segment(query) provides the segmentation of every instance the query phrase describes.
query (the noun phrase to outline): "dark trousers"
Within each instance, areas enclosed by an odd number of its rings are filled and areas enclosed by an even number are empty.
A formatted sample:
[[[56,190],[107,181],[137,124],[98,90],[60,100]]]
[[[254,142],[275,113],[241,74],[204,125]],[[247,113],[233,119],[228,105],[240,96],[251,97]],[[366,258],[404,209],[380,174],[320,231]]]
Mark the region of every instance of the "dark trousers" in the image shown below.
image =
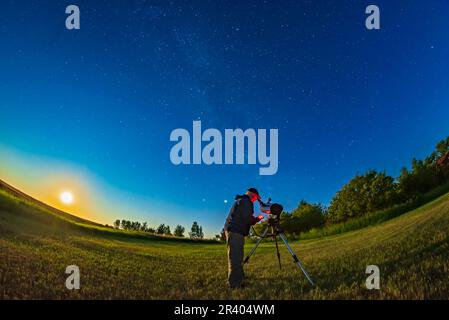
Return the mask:
[[[226,232],[227,247],[228,263],[228,282],[230,287],[235,288],[240,287],[243,281],[244,277],[243,265],[244,251],[244,236],[241,234],[233,232]]]

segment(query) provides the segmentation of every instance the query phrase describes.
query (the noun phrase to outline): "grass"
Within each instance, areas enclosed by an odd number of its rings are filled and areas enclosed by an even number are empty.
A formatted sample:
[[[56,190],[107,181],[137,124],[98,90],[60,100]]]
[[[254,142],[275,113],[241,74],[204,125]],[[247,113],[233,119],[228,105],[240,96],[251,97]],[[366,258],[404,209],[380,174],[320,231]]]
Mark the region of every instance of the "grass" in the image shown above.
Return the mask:
[[[411,211],[419,207],[436,199],[449,192],[449,183],[437,187],[425,194],[419,196],[413,200],[393,207],[368,214],[358,218],[355,218],[345,222],[334,224],[321,228],[316,228],[304,233],[301,233],[298,238],[302,240],[319,238],[327,236],[334,235],[356,230],[381,223],[389,220]]]
[[[13,196],[7,192],[0,190],[0,299],[7,299],[362,299],[449,299],[449,193],[410,212],[378,225],[337,235],[290,243],[317,282],[317,286],[311,289],[285,248],[281,245],[282,271],[278,268],[273,243],[263,243],[244,270],[248,276],[246,288],[235,291],[229,290],[226,285],[227,266],[225,245],[209,242],[176,241],[119,231],[59,216],[36,204]],[[72,264],[79,266],[81,273],[81,290],[70,291],[65,288],[65,267]],[[368,291],[365,287],[366,265],[377,264],[381,270],[381,290]],[[247,244],[246,253],[253,244]]]

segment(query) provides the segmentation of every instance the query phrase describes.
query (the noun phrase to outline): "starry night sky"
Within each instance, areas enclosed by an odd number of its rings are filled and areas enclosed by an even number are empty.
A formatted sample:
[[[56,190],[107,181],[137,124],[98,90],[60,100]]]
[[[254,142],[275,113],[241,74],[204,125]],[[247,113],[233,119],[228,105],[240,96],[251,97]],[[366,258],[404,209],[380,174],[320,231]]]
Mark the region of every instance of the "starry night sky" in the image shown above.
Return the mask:
[[[112,207],[120,206],[125,212],[105,214],[102,222],[110,223],[117,218],[148,220],[151,226],[161,222],[182,223],[187,227],[197,219],[211,235],[221,229],[234,195],[255,185],[264,197],[271,196],[291,211],[301,199],[328,204],[333,194],[354,175],[370,169],[384,170],[394,176],[415,157],[421,158],[431,152],[436,142],[449,134],[449,5],[448,1],[186,1],[71,1],[3,0],[0,5],[0,149],[22,153],[21,177],[51,170],[38,167],[29,159],[39,158],[87,172],[101,182],[97,197]],[[275,176],[258,176],[259,165],[227,166],[174,166],[170,161],[170,132],[177,127],[191,130],[192,120],[201,120],[204,128],[279,128],[279,170]],[[365,8],[371,4],[379,5],[381,12],[381,30],[369,31],[365,28]],[[77,4],[81,11],[81,30],[65,30],[65,6]],[[15,184],[13,170],[3,160],[1,172],[7,172]],[[35,178],[37,187],[43,181]]]

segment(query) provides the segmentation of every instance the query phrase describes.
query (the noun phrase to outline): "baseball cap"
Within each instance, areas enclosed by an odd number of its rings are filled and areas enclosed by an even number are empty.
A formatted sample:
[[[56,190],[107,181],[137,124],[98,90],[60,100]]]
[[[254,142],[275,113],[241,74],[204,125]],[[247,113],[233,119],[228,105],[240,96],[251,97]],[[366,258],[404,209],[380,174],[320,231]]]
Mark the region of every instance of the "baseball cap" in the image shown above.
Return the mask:
[[[250,188],[246,191],[248,191],[257,195],[257,196],[260,200],[260,196],[258,190],[255,188]]]

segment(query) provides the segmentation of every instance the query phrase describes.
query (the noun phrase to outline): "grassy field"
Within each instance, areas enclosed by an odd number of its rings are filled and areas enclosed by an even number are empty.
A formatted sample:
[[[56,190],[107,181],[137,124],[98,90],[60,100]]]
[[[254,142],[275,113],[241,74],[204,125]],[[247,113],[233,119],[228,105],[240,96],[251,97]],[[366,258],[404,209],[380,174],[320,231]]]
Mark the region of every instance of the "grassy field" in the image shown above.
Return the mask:
[[[413,211],[378,225],[338,235],[290,243],[317,282],[316,287],[311,288],[292,260],[285,247],[281,245],[282,271],[278,267],[273,243],[264,243],[245,267],[247,285],[243,290],[232,291],[226,287],[227,264],[224,244],[169,240],[114,230],[58,214],[41,205],[0,190],[0,299],[251,299],[449,299],[449,194]],[[81,274],[81,290],[68,291],[65,287],[65,267],[74,264],[80,267]],[[370,291],[365,288],[366,265],[377,264],[381,271],[381,289]],[[252,244],[248,244],[245,249],[249,250]]]

